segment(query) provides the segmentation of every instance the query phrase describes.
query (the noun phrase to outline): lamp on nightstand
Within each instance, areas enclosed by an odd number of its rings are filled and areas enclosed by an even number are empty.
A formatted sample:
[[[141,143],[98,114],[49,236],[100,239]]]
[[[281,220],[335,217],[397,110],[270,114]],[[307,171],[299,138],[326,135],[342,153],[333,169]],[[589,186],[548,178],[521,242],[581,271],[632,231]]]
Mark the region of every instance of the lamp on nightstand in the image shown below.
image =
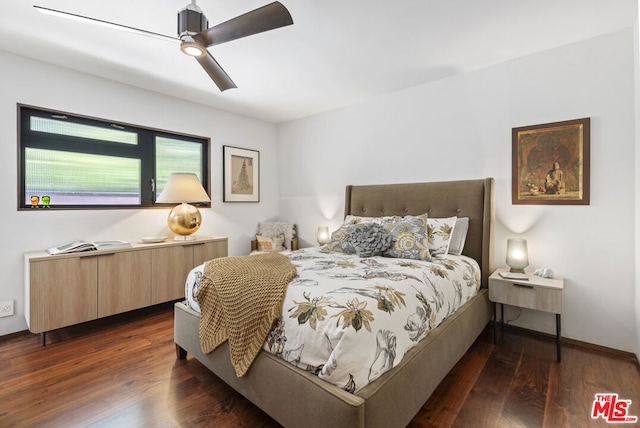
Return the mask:
[[[180,203],[169,212],[167,222],[170,230],[176,234],[175,240],[184,240],[195,239],[195,237],[190,236],[198,230],[201,224],[201,215],[198,209],[189,203],[210,202],[210,198],[195,173],[173,173],[169,178],[164,188],[155,202],[164,203]]]
[[[328,227],[326,226],[319,226],[317,232],[317,240],[318,244],[323,245],[329,243],[331,238]]]
[[[510,268],[510,272],[520,273],[524,273],[524,268],[529,265],[528,257],[527,242],[525,239],[519,238],[513,238],[507,240],[507,250],[506,263]]]

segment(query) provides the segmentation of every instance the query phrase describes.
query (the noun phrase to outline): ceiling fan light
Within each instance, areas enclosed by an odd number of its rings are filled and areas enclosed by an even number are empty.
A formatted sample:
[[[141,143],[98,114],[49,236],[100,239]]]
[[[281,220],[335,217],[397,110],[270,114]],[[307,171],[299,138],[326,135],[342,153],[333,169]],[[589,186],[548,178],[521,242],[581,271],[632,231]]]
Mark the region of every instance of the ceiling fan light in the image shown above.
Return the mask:
[[[183,36],[182,41],[180,47],[181,51],[187,55],[197,57],[203,56],[206,52],[205,48],[199,45],[189,36]]]

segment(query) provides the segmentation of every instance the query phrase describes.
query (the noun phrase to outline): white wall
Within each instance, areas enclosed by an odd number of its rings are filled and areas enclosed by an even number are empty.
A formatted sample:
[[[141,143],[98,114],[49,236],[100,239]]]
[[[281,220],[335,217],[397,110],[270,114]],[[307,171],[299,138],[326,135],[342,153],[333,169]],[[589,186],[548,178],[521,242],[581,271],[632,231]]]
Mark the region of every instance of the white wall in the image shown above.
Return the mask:
[[[506,239],[517,235],[529,240],[530,268],[550,267],[565,278],[563,336],[635,353],[637,343],[635,307],[634,210],[634,45],[633,30],[624,31],[544,52],[389,95],[356,105],[284,124],[279,127],[280,215],[298,223],[302,242],[314,243],[316,226],[327,223],[333,230],[342,222],[344,185],[481,178],[490,175],[496,179],[496,265],[504,266]],[[511,128],[572,119],[591,117],[591,206],[539,206],[511,204]],[[506,310],[506,320],[518,318],[513,324],[555,334],[555,316],[530,311]]]
[[[211,209],[202,209],[203,223],[197,234],[229,237],[229,251],[231,255],[248,254],[250,237],[254,234],[257,221],[275,217],[278,211],[277,155],[277,128],[271,124],[94,77],[9,54],[0,52],[0,166],[0,182],[5,183],[0,190],[0,216],[4,225],[0,250],[0,301],[13,300],[15,316],[0,318],[0,335],[25,330],[23,292],[23,252],[42,250],[73,239],[121,239],[135,241],[142,236],[152,236],[169,233],[166,223],[167,209],[134,210],[17,211],[17,103],[26,104],[145,126],[203,136],[211,138],[212,205]],[[259,150],[261,171],[261,203],[222,203],[222,145],[230,145]]]

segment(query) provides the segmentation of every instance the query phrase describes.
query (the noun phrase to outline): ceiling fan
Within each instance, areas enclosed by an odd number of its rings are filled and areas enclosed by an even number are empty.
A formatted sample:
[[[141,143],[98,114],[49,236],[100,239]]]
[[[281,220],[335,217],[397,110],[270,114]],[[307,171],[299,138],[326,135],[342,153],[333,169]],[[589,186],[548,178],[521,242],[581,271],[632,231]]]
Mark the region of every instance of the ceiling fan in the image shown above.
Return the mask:
[[[169,39],[180,42],[180,48],[186,55],[194,56],[221,91],[237,87],[228,75],[208,51],[208,47],[293,24],[292,18],[286,7],[277,1],[251,11],[209,28],[207,19],[201,9],[196,5],[196,1],[192,0],[186,7],[178,11],[178,26],[177,30],[178,38],[165,35],[89,17],[33,5],[41,13],[88,22],[154,37]]]

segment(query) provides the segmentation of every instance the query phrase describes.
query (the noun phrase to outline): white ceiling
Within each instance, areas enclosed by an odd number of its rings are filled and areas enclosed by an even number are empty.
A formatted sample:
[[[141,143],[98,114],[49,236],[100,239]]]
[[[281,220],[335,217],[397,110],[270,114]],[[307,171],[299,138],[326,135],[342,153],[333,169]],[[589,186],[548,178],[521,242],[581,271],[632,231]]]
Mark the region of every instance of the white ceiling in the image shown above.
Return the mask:
[[[281,0],[293,17],[294,25],[212,47],[210,51],[239,87],[221,93],[196,61],[180,52],[176,43],[81,22],[39,14],[33,5],[79,14],[172,36],[176,35],[176,13],[191,0],[2,0],[0,18],[0,49],[136,86],[276,123],[307,116],[478,68],[633,26],[637,15],[635,0]],[[212,26],[269,3],[272,0],[197,0]]]

